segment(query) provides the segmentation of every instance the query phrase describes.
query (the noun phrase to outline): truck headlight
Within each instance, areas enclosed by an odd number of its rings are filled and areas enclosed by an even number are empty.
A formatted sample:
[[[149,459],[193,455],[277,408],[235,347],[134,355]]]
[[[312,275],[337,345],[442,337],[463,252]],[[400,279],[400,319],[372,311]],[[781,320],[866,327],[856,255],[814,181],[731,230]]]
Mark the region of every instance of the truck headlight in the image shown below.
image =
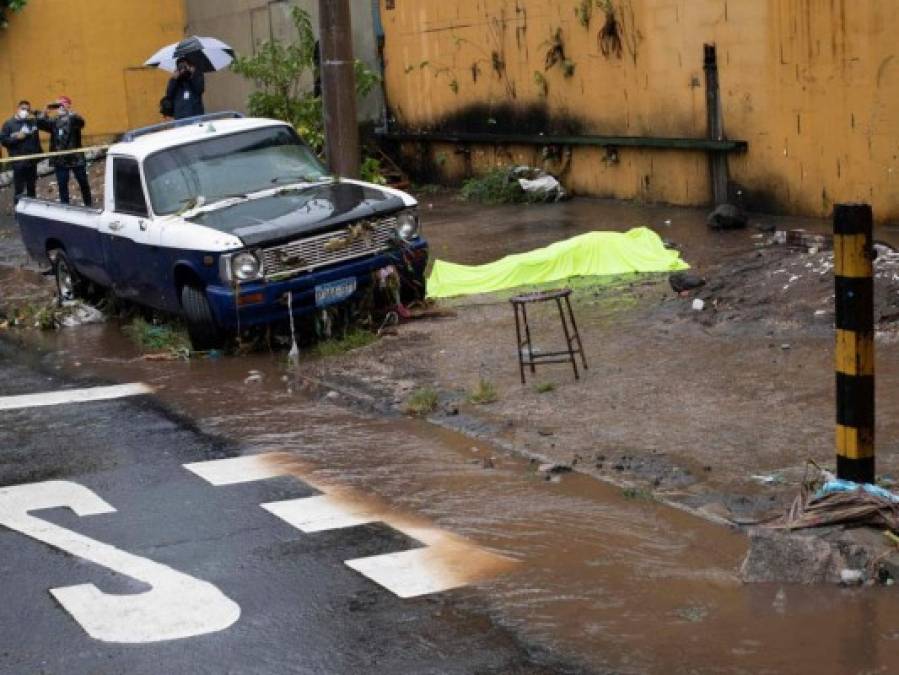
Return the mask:
[[[246,281],[255,279],[261,277],[262,267],[259,258],[253,252],[242,252],[235,255],[231,261],[231,267],[234,278],[240,281]]]
[[[420,227],[418,215],[413,211],[404,211],[398,215],[396,230],[400,238],[406,241],[410,241],[419,235],[420,231]]]

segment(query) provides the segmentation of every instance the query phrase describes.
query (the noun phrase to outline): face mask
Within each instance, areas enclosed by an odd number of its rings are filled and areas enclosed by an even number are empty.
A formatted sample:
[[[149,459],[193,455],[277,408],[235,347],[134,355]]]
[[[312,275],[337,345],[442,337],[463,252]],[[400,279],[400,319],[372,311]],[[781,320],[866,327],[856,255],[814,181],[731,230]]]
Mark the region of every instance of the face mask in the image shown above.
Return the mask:
[[[17,113],[17,117],[20,119],[26,119],[30,116],[30,112],[29,111],[24,109],[20,109]]]

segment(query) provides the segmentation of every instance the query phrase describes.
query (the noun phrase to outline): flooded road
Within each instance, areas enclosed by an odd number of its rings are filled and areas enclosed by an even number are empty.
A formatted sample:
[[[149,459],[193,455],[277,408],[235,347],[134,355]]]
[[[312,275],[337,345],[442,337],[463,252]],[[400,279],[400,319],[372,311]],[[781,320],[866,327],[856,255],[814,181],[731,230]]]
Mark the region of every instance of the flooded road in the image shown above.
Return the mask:
[[[114,323],[52,332],[16,334],[28,347],[41,353],[45,365],[87,381],[144,382],[154,387],[160,400],[207,432],[236,442],[245,453],[285,453],[295,458],[309,484],[323,483],[345,492],[355,502],[392,515],[398,521],[427,522],[514,563],[451,593],[459,606],[487,613],[496,624],[512,631],[521,644],[543,647],[594,672],[637,673],[890,673],[899,658],[899,605],[896,588],[850,589],[780,585],[742,585],[735,574],[747,549],[745,535],[656,503],[648,493],[626,492],[578,473],[562,473],[559,481],[547,481],[521,456],[422,421],[375,411],[345,395],[311,385],[309,378],[327,374],[327,363],[305,359],[297,372],[289,370],[284,352],[181,362],[147,362]],[[754,247],[753,230],[710,238],[695,210],[654,207],[636,210],[627,205],[580,200],[544,211],[544,207],[491,209],[487,229],[474,247],[464,234],[473,209],[441,201],[424,214],[435,256],[463,263],[480,263],[593,229],[619,229],[648,224],[690,250],[690,262],[701,266]],[[4,271],[4,288],[39,280],[28,272]],[[262,374],[260,381],[245,381],[252,370]],[[553,227],[546,226],[546,213],[552,213]]]
[[[899,656],[899,605],[895,590],[741,584],[734,576],[747,547],[744,536],[578,474],[563,474],[559,483],[539,478],[531,464],[504,451],[415,419],[375,415],[341,398],[314,391],[288,370],[281,354],[162,364],[121,357],[134,349],[107,325],[45,335],[41,348],[53,348],[45,359],[81,376],[145,382],[157,388],[161,400],[197,422],[202,430],[235,440],[247,453],[288,452],[307,468],[311,479],[351,490],[356,498],[390,505],[399,517],[421,517],[494,553],[519,561],[507,571],[452,593],[464,605],[484,611],[526,643],[540,645],[597,671],[645,673],[888,673]],[[244,383],[250,369],[264,374],[261,382]]]

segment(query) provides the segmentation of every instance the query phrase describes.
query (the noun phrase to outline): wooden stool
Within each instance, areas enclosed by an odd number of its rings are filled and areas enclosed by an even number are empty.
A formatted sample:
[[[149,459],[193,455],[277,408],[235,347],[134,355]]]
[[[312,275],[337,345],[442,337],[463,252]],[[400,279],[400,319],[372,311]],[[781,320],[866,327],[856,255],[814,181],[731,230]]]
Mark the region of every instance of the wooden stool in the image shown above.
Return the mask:
[[[522,384],[526,383],[525,366],[530,366],[531,373],[535,373],[536,364],[570,362],[573,368],[575,379],[579,380],[579,374],[575,354],[580,354],[584,370],[588,369],[581,341],[569,299],[571,289],[566,288],[518,295],[510,299],[515,313],[519,365]],[[556,302],[566,342],[566,350],[535,354],[532,346],[526,306],[531,303],[552,301]],[[569,315],[567,321],[562,304],[563,299]],[[522,323],[524,330],[524,339],[522,339]],[[572,324],[569,331],[568,321]],[[519,320],[519,309],[522,314]],[[526,357],[524,352],[525,348],[527,352]]]

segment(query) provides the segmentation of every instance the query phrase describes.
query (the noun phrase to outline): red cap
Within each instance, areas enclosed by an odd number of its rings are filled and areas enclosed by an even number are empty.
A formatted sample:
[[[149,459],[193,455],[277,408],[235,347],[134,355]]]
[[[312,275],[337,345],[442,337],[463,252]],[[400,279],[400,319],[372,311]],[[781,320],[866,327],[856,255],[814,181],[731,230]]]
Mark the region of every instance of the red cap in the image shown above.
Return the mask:
[[[70,107],[72,103],[71,99],[67,96],[63,95],[58,97],[57,102],[62,104],[66,106],[66,107]]]

